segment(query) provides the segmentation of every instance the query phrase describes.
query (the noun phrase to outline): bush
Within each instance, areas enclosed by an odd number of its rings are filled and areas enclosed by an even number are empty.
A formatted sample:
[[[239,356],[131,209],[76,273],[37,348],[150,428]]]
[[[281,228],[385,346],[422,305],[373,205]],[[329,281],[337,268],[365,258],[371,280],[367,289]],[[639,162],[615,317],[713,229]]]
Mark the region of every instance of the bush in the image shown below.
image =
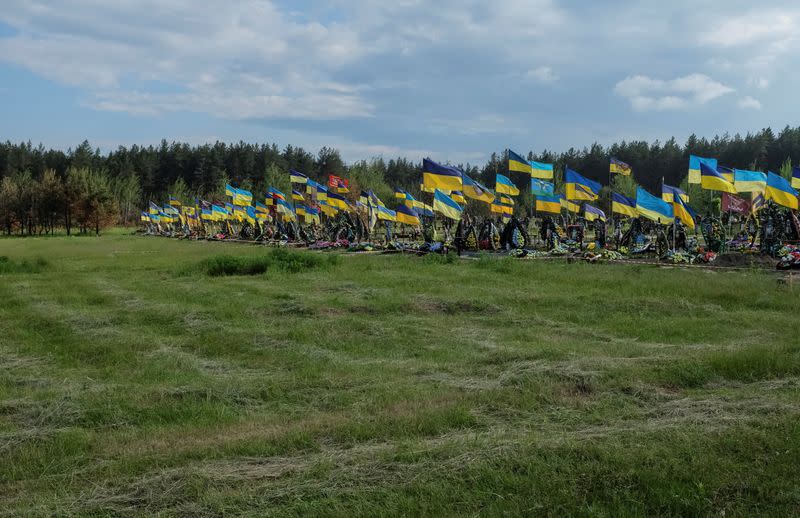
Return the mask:
[[[24,259],[20,261],[14,261],[6,256],[0,256],[0,274],[13,273],[38,273],[45,269],[48,264],[46,260],[40,257],[33,260]]]
[[[272,249],[266,255],[250,256],[239,256],[221,255],[208,258],[201,261],[190,271],[198,271],[210,276],[259,275],[266,273],[269,269],[291,273],[297,273],[326,267],[338,263],[338,257],[334,255],[322,255],[305,252],[300,252],[283,249]]]

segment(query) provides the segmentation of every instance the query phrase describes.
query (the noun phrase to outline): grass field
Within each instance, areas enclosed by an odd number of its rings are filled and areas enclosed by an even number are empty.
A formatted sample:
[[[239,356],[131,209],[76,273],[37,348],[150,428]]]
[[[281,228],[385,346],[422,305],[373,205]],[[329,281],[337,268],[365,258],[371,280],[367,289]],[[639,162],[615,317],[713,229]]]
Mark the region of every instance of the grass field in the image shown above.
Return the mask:
[[[437,257],[277,253],[252,246],[114,235],[97,238],[0,239],[0,292],[0,514],[69,515],[133,513],[291,515],[669,515],[792,515],[800,508],[800,290],[781,285],[771,273],[686,270],[639,266],[572,264],[491,259],[449,262]],[[216,275],[240,271],[255,275]]]

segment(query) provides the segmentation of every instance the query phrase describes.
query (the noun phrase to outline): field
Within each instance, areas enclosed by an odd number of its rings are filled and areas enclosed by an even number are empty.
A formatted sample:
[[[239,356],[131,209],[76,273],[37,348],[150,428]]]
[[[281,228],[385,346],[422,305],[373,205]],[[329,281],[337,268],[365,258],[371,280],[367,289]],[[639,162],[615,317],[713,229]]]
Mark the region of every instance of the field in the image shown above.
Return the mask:
[[[360,515],[726,515],[792,515],[800,509],[800,291],[780,283],[774,273],[516,261],[512,259],[447,260],[431,257],[298,253],[230,244],[137,237],[117,233],[97,238],[0,239],[0,325],[0,514],[63,515],[143,514]],[[241,271],[251,275],[216,275]]]

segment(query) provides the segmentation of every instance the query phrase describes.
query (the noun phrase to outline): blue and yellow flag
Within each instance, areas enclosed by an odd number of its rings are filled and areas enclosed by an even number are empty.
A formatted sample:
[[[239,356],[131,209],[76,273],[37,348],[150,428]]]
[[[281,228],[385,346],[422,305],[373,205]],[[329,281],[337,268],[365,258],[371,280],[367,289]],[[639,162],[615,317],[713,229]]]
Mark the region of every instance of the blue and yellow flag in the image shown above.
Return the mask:
[[[144,222],[148,222],[150,221],[150,217],[148,212],[142,211],[140,217],[140,221]]]
[[[624,162],[613,157],[610,157],[610,173],[614,173],[623,175],[628,176],[632,173],[632,169],[630,165]]]
[[[531,161],[531,177],[540,179],[549,180],[554,179],[553,164],[542,163],[534,161]]]
[[[500,195],[500,203],[511,206],[515,205],[513,198],[504,195]]]
[[[597,182],[588,179],[567,167],[565,175],[566,197],[569,200],[583,200],[592,201],[598,198],[599,193],[601,189],[601,185]]]
[[[618,193],[612,193],[611,199],[612,201],[612,213],[620,214],[631,217],[638,217],[638,212],[636,208],[636,200]]]
[[[800,167],[793,167],[792,172],[791,187],[795,189],[800,189]]]
[[[554,183],[535,178],[531,178],[531,191],[533,195],[551,196],[555,193]]]
[[[464,209],[448,196],[438,189],[434,192],[433,210],[448,218],[455,220],[460,220],[463,210]]]
[[[169,205],[175,207],[181,207],[182,205],[181,201],[175,197],[174,198],[171,194],[169,197]]]
[[[236,190],[235,188],[228,184],[226,184],[225,187],[225,192],[226,196],[228,196],[233,197]]]
[[[789,181],[779,175],[772,172],[768,172],[767,177],[767,185],[765,193],[766,200],[770,200],[780,205],[794,210],[798,210],[798,193],[792,187]]]
[[[655,196],[652,195],[641,187],[637,187],[636,200],[636,208],[639,215],[651,220],[664,224],[673,222],[674,217],[674,213],[672,205]]]
[[[509,217],[513,215],[514,209],[513,205],[506,204],[499,200],[495,200],[490,207],[490,212],[503,215],[504,217],[508,216]]]
[[[351,210],[351,206],[349,202],[340,194],[329,191],[327,201],[329,206],[342,210]]]
[[[464,196],[461,192],[457,191],[453,191],[450,195],[451,198],[458,203],[462,204],[466,204],[466,200]]]
[[[405,204],[399,204],[396,209],[396,222],[404,224],[414,226],[420,226],[420,221],[419,216],[417,212],[414,208],[410,207]]]
[[[158,205],[151,201],[149,203],[149,213],[154,215],[158,215],[160,213],[161,209]]]
[[[734,186],[738,193],[751,192],[762,192],[766,190],[767,174],[759,172],[736,169],[734,171]]]
[[[735,169],[731,168],[719,165],[718,164],[717,171],[725,180],[733,184],[735,180]]]
[[[562,208],[561,203],[561,197],[558,195],[551,195],[547,196],[541,195],[537,195],[535,205],[536,212],[556,214],[560,214]]]
[[[521,156],[509,149],[508,152],[508,170],[518,172],[530,174],[532,173],[532,167],[530,162]]]
[[[308,177],[302,173],[291,168],[290,173],[290,183],[303,184],[308,184]]]
[[[605,222],[606,218],[605,212],[596,207],[592,206],[588,204],[584,204],[584,216],[586,220],[592,222],[599,219],[600,221]]]
[[[492,203],[495,198],[494,194],[482,185],[465,174],[462,175],[463,185],[463,193],[466,197],[487,203]]]
[[[726,192],[733,194],[737,193],[734,184],[725,179],[716,169],[711,167],[705,163],[701,162],[700,166],[701,172],[701,185],[703,189]]]
[[[510,179],[505,176],[498,173],[496,176],[496,189],[495,189],[498,194],[507,194],[511,196],[516,196],[520,194],[519,190]]]
[[[561,207],[569,212],[575,213],[576,214],[580,212],[580,205],[569,200],[561,196],[560,201]]]
[[[678,219],[686,226],[691,229],[695,229],[695,221],[693,212],[680,196],[675,196],[674,201],[672,202],[674,217]]]
[[[303,202],[304,198],[303,194],[296,190],[292,190],[292,200],[294,201]]]
[[[684,191],[679,188],[671,186],[662,183],[662,200],[672,204],[675,198],[680,197],[683,201],[687,202],[689,201],[689,197]]]
[[[375,214],[379,220],[392,221],[392,222],[396,221],[396,211],[388,209],[387,207],[381,205],[377,205],[372,208],[375,210]]]
[[[423,160],[423,186],[428,189],[438,189],[446,191],[462,191],[462,174],[455,168],[441,165],[427,158]]]
[[[752,195],[751,209],[752,213],[756,213],[766,205],[766,201],[764,192],[754,192]]]
[[[701,164],[704,163],[715,170],[718,164],[717,159],[705,158],[693,155],[690,155],[689,160],[689,174],[688,183],[693,184],[701,184]]]

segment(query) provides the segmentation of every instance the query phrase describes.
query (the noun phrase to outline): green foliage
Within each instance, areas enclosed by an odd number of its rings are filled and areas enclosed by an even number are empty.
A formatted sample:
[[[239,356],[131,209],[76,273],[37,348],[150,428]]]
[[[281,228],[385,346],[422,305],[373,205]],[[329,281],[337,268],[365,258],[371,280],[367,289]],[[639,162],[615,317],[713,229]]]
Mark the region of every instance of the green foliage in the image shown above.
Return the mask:
[[[792,177],[792,158],[787,158],[781,165],[779,170],[779,174],[784,178],[791,181]]]
[[[635,197],[637,185],[636,181],[632,175],[627,176],[619,174],[614,174],[612,177],[612,189],[613,191],[629,197]]]

